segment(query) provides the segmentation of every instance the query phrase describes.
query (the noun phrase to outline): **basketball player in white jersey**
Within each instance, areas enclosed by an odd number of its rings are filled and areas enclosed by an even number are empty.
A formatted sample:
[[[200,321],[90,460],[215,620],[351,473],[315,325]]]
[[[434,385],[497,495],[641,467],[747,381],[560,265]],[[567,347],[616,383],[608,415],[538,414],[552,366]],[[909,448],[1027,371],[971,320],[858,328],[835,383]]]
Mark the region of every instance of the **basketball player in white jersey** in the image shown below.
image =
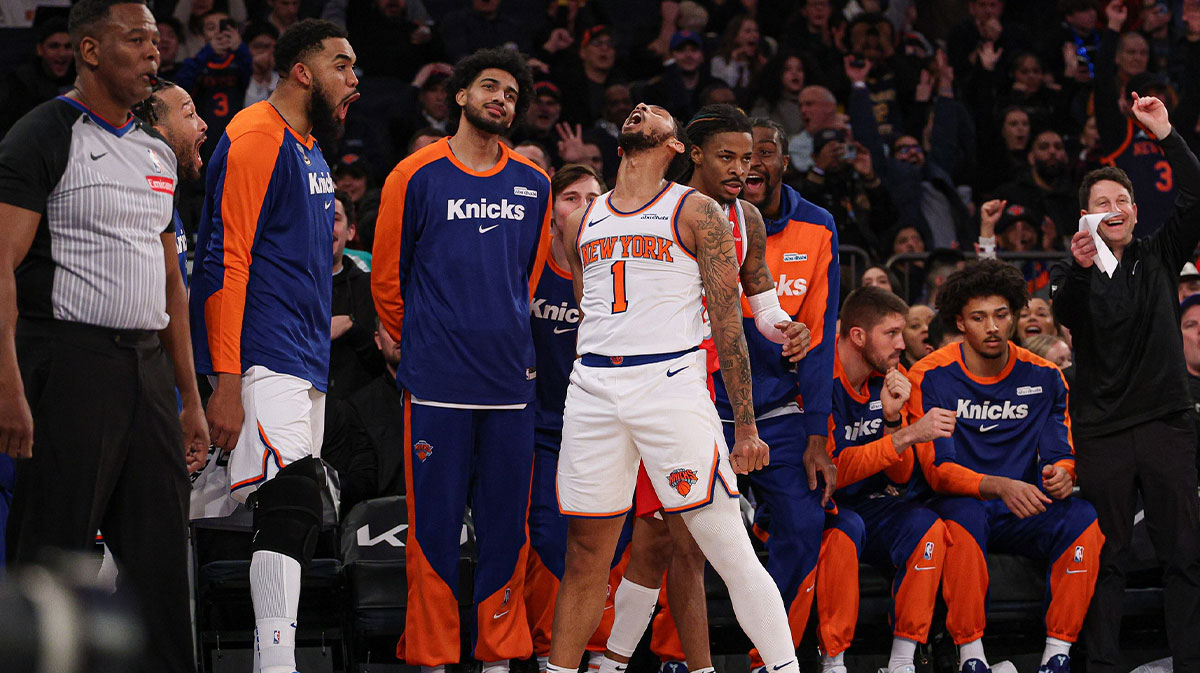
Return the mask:
[[[605,659],[601,660],[599,673],[612,673],[624,668],[644,634],[647,619],[658,598],[660,584],[667,569],[667,596],[670,607],[655,624],[655,643],[664,645],[656,654],[674,660],[682,648],[690,673],[712,673],[704,585],[704,556],[678,515],[664,515],[646,471],[639,472],[635,503],[636,513],[629,562],[615,598],[614,622]],[[740,270],[741,291],[749,298],[759,332],[781,346],[781,355],[795,361],[803,357],[810,343],[809,329],[780,309],[773,278],[765,261],[766,227],[756,207],[738,198],[743,188],[753,149],[752,125],[746,115],[732,105],[706,105],[688,122],[685,131],[690,147],[681,181],[717,202],[730,223]],[[718,367],[712,340],[704,340],[710,375]],[[821,527],[812,530],[813,538],[820,538]],[[678,642],[670,631],[677,628]]]
[[[798,669],[782,600],[773,580],[756,558],[740,516],[734,472],[747,473],[765,466],[770,452],[757,433],[738,286],[739,262],[729,220],[714,200],[663,178],[672,159],[685,149],[677,123],[662,107],[639,104],[624,123],[618,140],[622,158],[615,189],[573,214],[563,227],[575,287],[583,317],[578,333],[578,353],[567,396],[557,485],[560,511],[570,517],[566,571],[557,598],[548,673],[576,671],[587,641],[601,617],[609,565],[625,513],[630,509],[639,460],[643,462],[665,512],[680,514],[690,533],[727,585],[738,621],[773,671],[795,673]],[[706,334],[701,294],[706,300],[712,333],[734,411],[735,445],[729,453],[706,383],[705,357],[698,346]]]

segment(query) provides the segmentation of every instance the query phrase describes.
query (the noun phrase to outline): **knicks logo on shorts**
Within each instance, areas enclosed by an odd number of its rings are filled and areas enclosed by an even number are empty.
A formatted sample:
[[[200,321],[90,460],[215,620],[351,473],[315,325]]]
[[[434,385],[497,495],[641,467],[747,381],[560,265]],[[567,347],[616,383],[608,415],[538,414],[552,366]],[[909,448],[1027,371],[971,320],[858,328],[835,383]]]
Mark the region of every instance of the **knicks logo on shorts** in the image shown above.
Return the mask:
[[[428,442],[421,440],[414,444],[413,449],[415,456],[423,463],[433,452],[433,448]]]
[[[686,497],[690,492],[692,485],[698,482],[698,477],[695,471],[691,469],[680,468],[673,471],[668,475],[668,484],[681,495]]]

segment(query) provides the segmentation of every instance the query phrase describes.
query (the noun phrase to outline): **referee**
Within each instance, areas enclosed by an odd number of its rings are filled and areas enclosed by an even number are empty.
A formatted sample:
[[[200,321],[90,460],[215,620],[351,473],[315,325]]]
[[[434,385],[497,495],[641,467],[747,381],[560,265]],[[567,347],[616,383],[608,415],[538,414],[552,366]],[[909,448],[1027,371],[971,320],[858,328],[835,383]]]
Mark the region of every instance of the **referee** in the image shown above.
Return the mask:
[[[1086,174],[1079,192],[1084,213],[1117,213],[1100,225],[1099,234],[1119,262],[1111,277],[1100,271],[1095,261],[1097,247],[1088,233],[1078,232],[1072,240],[1073,259],[1054,266],[1051,273],[1056,317],[1071,330],[1076,348],[1077,376],[1069,402],[1077,450],[1077,472],[1082,495],[1094,505],[1105,540],[1096,587],[1085,626],[1089,673],[1110,673],[1120,665],[1119,641],[1122,603],[1137,496],[1141,493],[1152,542],[1164,567],[1166,627],[1175,672],[1200,672],[1200,521],[1197,498],[1196,449],[1178,317],[1177,275],[1200,239],[1200,164],[1177,131],[1172,130],[1164,104],[1154,97],[1139,98],[1135,92],[1132,109],[1137,121],[1160,141],[1180,192],[1168,220],[1147,238],[1133,239],[1137,216],[1132,183],[1122,170],[1109,166]]]
[[[47,549],[87,550],[100,531],[120,566],[122,585],[143,610],[149,646],[139,670],[174,673],[194,670],[189,604],[186,545],[189,486],[172,361],[191,365],[187,321],[170,320],[172,314],[186,317],[186,301],[173,241],[159,236],[172,229],[172,199],[177,180],[175,156],[165,140],[131,116],[130,107],[148,95],[159,63],[155,19],[138,0],[82,0],[70,10],[69,29],[78,71],[77,87],[67,95],[43,103],[22,118],[0,143],[0,317],[0,451],[19,459],[8,550],[11,561],[30,562]],[[190,444],[208,443],[193,376],[184,374],[179,385]]]

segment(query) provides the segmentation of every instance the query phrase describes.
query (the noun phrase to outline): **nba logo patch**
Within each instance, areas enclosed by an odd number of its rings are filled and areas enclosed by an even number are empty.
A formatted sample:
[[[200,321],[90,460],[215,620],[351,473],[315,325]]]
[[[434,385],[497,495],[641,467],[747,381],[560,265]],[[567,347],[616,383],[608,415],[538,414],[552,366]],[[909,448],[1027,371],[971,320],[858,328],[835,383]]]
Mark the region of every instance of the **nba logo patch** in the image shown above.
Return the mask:
[[[280,645],[281,633],[278,629],[273,632],[273,644]]]
[[[433,448],[428,442],[421,440],[414,444],[413,449],[414,453],[420,462],[425,462],[427,458],[429,458],[433,452]]]
[[[1073,560],[1077,563],[1082,563],[1083,561],[1084,547],[1081,545],[1075,547]]]
[[[509,602],[511,594],[511,588],[506,588],[504,594],[503,600],[501,606],[502,608],[507,606]]]
[[[698,482],[698,477],[695,471],[691,469],[681,468],[673,471],[668,475],[668,482],[671,488],[675,489],[679,494],[686,497],[690,492],[692,485]]]
[[[930,541],[925,544],[923,558],[926,560],[931,560],[932,558],[935,546],[935,542]]]

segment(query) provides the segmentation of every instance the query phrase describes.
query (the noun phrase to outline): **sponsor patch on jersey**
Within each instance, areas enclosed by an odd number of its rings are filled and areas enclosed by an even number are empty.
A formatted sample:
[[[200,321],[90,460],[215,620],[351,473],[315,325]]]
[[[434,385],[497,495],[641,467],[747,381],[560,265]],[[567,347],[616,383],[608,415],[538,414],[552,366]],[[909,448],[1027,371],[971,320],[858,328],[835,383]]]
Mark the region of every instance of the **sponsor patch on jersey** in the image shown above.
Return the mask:
[[[513,190],[514,196],[519,196],[533,198],[538,198],[538,191],[521,186],[514,186]]]
[[[880,411],[882,408],[882,402],[879,400],[874,400],[869,403],[868,407],[870,411]]]
[[[1019,396],[1026,396],[1040,394],[1044,391],[1041,386],[1021,386],[1016,389],[1016,394]]]
[[[666,221],[670,219],[667,216],[654,213],[645,213],[640,216],[640,219],[647,220],[651,220]]]
[[[170,195],[174,195],[174,182],[171,178],[162,176],[154,176],[146,175],[146,179],[149,186],[152,191],[158,192]]]
[[[433,446],[424,440],[420,440],[414,444],[413,449],[415,455],[420,462],[424,462],[433,454]]]
[[[801,262],[806,261],[808,257],[807,254],[802,253],[788,252],[789,253],[784,253],[783,260],[785,263],[796,262]]]
[[[694,469],[680,468],[671,472],[668,476],[668,482],[671,488],[675,489],[681,496],[686,496],[690,493],[692,485],[698,482],[698,477]]]

